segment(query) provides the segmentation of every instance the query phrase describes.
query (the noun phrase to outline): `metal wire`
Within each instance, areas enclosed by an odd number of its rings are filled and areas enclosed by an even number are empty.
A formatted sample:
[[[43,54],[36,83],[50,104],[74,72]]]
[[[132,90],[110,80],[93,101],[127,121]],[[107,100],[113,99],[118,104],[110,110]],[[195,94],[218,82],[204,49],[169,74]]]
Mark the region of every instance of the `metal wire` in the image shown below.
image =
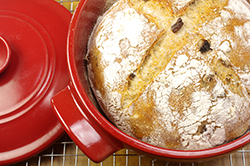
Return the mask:
[[[72,13],[73,13],[76,7],[80,0],[54,0],[56,1],[65,7]]]
[[[55,166],[74,166],[72,165],[79,166],[117,166],[206,166],[210,165],[217,166],[245,166],[250,165],[250,144],[244,148],[233,153],[218,159],[213,160],[208,162],[200,163],[176,163],[164,162],[149,158],[143,155],[139,155],[127,149],[119,151],[120,152],[115,153],[103,162],[97,164],[92,162],[86,155],[82,153],[82,152],[74,142],[65,134],[62,138],[49,148],[43,152],[31,158],[26,161],[20,162],[12,166],[50,166],[48,165]],[[65,7],[71,12],[73,13],[79,1],[80,0],[55,0],[59,3]]]
[[[31,158],[26,161],[20,162],[12,166],[50,166],[48,165],[55,166],[206,166],[210,165],[217,166],[246,166],[250,164],[250,159],[249,161],[250,153],[250,145],[247,146],[233,153],[217,159],[210,161],[202,163],[172,163],[168,162],[160,161],[156,159],[152,159],[144,155],[140,155],[130,150],[126,149],[121,150],[114,154],[104,161],[98,164],[93,162],[84,154],[82,152],[76,144],[71,140],[67,134],[66,134],[53,145],[43,152]]]

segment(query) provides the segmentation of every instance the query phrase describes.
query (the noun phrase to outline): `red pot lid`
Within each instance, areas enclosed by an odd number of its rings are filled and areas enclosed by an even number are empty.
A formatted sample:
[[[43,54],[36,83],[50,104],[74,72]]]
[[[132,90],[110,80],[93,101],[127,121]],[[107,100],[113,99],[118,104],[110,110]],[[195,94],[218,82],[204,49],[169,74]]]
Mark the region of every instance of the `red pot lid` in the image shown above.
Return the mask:
[[[71,13],[62,6],[53,0],[27,0],[23,1],[17,0],[0,0],[0,165],[4,164],[8,164],[24,160],[38,153],[56,140],[63,132],[63,131],[52,109],[50,102],[51,97],[64,88],[69,82],[69,78],[67,68],[66,51],[66,47],[68,28],[71,17]]]

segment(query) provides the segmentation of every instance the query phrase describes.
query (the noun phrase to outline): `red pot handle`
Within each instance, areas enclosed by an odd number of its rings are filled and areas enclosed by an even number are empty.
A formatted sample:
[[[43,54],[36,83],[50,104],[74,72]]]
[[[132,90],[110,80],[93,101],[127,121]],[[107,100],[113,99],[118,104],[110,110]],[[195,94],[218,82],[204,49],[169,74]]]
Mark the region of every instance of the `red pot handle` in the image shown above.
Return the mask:
[[[65,130],[67,133],[83,152],[85,155],[95,162],[100,162],[102,161],[123,147],[121,143],[111,136],[105,131],[101,128],[99,124],[90,116],[86,108],[82,106],[78,103],[71,90],[70,86],[68,86],[52,98],[51,102],[56,114]]]

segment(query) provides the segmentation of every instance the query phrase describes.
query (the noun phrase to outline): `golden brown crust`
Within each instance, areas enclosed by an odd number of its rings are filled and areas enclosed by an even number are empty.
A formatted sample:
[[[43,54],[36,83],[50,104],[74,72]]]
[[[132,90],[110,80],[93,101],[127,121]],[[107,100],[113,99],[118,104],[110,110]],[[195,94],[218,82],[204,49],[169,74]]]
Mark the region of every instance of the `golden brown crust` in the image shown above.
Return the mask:
[[[245,0],[188,0],[184,1],[160,0],[120,0],[111,7],[99,21],[94,30],[89,43],[88,69],[91,86],[100,105],[111,121],[119,128],[128,134],[148,143],[158,146],[176,149],[200,149],[214,147],[238,137],[245,133],[249,127],[250,121],[250,112],[249,108],[250,100],[250,58],[248,54],[250,50],[250,8]]]

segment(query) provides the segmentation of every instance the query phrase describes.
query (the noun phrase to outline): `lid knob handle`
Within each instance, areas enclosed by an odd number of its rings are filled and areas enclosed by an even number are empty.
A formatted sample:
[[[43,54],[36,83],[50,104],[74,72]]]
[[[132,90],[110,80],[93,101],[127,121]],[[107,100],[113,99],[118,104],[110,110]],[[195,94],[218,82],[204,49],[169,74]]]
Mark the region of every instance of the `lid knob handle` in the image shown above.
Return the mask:
[[[11,50],[9,45],[6,40],[2,37],[0,35],[0,73],[1,73],[6,69],[9,64],[11,55]]]

